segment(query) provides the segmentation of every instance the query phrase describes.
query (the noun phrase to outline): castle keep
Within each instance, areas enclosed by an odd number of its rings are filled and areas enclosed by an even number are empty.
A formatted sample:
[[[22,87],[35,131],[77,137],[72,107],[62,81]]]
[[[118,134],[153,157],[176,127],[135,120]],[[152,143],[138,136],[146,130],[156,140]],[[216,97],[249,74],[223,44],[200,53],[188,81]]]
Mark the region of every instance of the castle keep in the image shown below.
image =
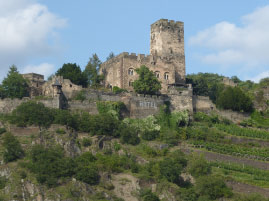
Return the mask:
[[[134,70],[142,65],[146,66],[155,73],[155,76],[162,82],[162,93],[166,93],[171,86],[181,85],[185,83],[185,65],[184,42],[184,26],[183,22],[164,19],[161,19],[151,25],[150,55],[138,54],[132,53],[130,54],[125,52],[101,64],[100,73],[105,75],[104,85],[107,87],[117,86],[133,92],[133,87],[132,87],[134,80],[138,79],[138,75]]]

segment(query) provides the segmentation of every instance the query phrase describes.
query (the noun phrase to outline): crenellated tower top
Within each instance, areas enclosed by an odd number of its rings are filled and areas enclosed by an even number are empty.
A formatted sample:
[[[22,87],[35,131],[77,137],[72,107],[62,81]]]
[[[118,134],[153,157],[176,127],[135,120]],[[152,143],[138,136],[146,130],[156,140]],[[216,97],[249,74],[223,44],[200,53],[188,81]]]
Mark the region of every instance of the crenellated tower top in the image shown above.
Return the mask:
[[[175,57],[180,56],[184,56],[184,23],[179,21],[170,20],[164,19],[160,19],[151,25],[151,33],[150,54],[152,55],[164,57],[169,57],[173,56]]]

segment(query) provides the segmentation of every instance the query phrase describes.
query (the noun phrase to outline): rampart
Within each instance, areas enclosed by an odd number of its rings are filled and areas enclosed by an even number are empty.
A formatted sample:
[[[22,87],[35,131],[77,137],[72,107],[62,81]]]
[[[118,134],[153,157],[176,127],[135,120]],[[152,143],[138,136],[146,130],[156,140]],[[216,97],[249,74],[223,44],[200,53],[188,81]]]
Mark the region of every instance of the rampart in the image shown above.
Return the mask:
[[[193,107],[192,102],[192,97],[187,90],[183,93],[178,95],[174,94],[158,96],[154,95],[153,96],[127,93],[119,94],[114,94],[111,92],[103,92],[92,90],[88,90],[84,92],[86,98],[84,101],[76,100],[68,100],[66,104],[67,109],[69,109],[73,111],[77,110],[81,110],[87,112],[91,114],[98,114],[97,105],[97,101],[120,101],[124,103],[126,107],[126,109],[122,115],[126,117],[137,118],[143,118],[158,113],[162,105],[164,105],[168,100],[171,104],[172,111],[178,111],[187,110],[191,112]],[[0,100],[0,113],[10,113],[18,106],[22,103],[31,100],[30,98],[24,98],[22,99],[4,99]],[[52,108],[61,108],[62,103],[60,97],[56,97],[54,98],[47,98],[43,100],[37,100],[46,106]]]

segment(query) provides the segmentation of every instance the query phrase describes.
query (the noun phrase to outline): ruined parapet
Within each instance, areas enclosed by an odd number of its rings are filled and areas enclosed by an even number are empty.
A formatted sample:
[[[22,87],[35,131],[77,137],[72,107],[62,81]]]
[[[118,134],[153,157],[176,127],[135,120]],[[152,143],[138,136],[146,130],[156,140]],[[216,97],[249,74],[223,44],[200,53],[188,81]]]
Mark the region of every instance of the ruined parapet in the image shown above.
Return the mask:
[[[223,84],[229,86],[233,87],[237,86],[237,84],[233,82],[235,81],[232,80],[228,77],[224,77],[223,80]]]
[[[170,21],[166,19],[160,19],[151,25],[151,33],[150,50],[150,54],[153,55],[164,56],[171,55],[175,56],[180,55],[184,55],[184,23],[179,21],[170,20]]]

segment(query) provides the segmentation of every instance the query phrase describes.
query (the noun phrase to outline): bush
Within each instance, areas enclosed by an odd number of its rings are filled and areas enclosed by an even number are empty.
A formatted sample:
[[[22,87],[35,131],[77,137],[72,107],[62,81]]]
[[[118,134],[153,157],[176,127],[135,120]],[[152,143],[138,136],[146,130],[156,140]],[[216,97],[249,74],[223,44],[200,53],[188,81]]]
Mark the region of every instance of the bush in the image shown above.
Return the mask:
[[[91,146],[92,142],[90,138],[83,138],[82,143],[83,146],[86,147]]]
[[[115,118],[120,119],[121,117],[121,113],[126,107],[124,103],[119,101],[98,101],[97,103],[97,107],[99,114],[109,114],[113,116]]]
[[[127,90],[125,89],[119,88],[118,86],[114,86],[112,89],[113,93],[118,94],[125,92],[127,92]]]
[[[118,132],[116,132],[118,129],[120,125],[120,121],[112,116],[113,115],[104,114],[101,114],[97,115],[93,115],[89,123],[90,127],[90,131],[91,131],[93,135],[106,135],[115,137],[119,137]]]
[[[86,183],[91,185],[95,185],[98,184],[99,180],[98,170],[94,164],[87,166],[78,166],[76,170],[75,178]]]
[[[37,181],[42,184],[45,184],[50,187],[54,186],[58,183],[58,179],[71,176],[74,174],[75,165],[73,160],[64,156],[64,150],[59,147],[45,148],[41,145],[37,145],[32,148],[32,149],[30,153],[30,161],[28,164],[28,168],[34,173],[35,173]]]
[[[217,107],[224,109],[231,109],[235,111],[253,112],[253,104],[251,99],[238,87],[233,87],[235,88],[229,87],[226,88],[226,89],[221,92],[217,99],[216,103]]]
[[[150,189],[145,189],[147,190],[142,190],[140,193],[140,197],[141,197],[143,201],[160,201],[159,197],[155,194],[153,193],[152,192]]]
[[[206,175],[210,174],[211,170],[211,167],[206,160],[202,156],[194,155],[189,162],[188,166],[188,170],[190,173],[192,175],[197,178],[197,177]]]
[[[0,128],[0,135],[6,132],[6,129],[4,128]]]
[[[13,123],[19,126],[35,125],[39,127],[40,129],[43,128],[49,128],[52,123],[54,119],[53,113],[52,110],[44,106],[44,104],[31,101],[27,102],[25,102],[20,105],[14,110],[13,111],[11,117],[11,123]]]
[[[86,100],[86,96],[85,93],[87,93],[83,90],[80,91],[75,95],[74,100],[78,100],[82,102],[85,100]]]
[[[202,176],[197,179],[196,187],[196,191],[199,196],[207,197],[211,200],[215,200],[222,197],[230,197],[232,194],[231,189],[227,187],[225,183],[223,178],[216,176]]]
[[[10,133],[6,133],[3,138],[3,145],[5,149],[3,156],[5,164],[6,163],[11,162],[21,158],[24,157],[24,152],[21,146],[21,145],[15,136],[14,136]]]
[[[126,144],[136,145],[139,144],[140,140],[138,136],[138,133],[136,129],[124,124],[123,124],[119,127],[118,131],[120,138],[121,143]]]
[[[0,176],[0,189],[4,189],[6,185],[7,182],[7,178],[3,176]]]
[[[66,132],[64,129],[60,128],[59,127],[56,131],[57,134],[65,134]]]

